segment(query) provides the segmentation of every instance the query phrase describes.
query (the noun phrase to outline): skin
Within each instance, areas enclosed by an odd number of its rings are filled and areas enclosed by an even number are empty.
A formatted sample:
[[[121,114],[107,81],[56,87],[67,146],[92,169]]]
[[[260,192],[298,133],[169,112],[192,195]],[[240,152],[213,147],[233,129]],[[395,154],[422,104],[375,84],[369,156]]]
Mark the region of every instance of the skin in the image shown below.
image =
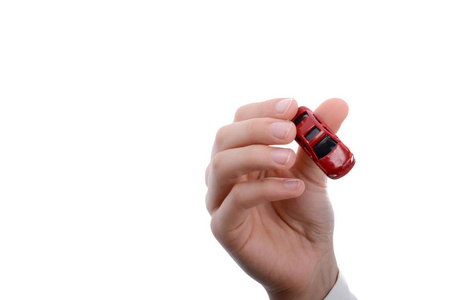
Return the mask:
[[[257,103],[248,104],[238,109],[233,123],[219,129],[212,151],[211,161],[206,170],[206,182],[208,189],[206,197],[206,205],[211,217],[211,228],[215,237],[247,274],[262,284],[271,299],[277,300],[294,299],[324,299],[335,283],[338,275],[338,268],[333,248],[334,217],[326,186],[327,178],[300,147],[297,152],[274,146],[288,144],[294,140],[296,133],[295,125],[290,121],[296,114],[298,105],[294,99],[279,98]],[[337,133],[348,112],[348,106],[343,100],[334,98],[323,102],[315,112]]]

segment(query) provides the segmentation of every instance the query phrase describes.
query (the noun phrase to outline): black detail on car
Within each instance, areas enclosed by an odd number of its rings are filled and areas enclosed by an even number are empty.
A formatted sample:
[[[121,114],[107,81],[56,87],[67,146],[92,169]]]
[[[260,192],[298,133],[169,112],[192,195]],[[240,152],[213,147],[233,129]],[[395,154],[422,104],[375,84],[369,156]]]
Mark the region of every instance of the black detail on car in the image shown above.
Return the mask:
[[[324,157],[330,153],[336,146],[337,142],[335,141],[327,135],[325,135],[325,137],[320,140],[316,145],[312,147],[312,148],[319,160],[320,159]]]
[[[305,138],[309,141],[321,131],[316,127],[312,128],[305,136]]]
[[[307,112],[305,112],[301,114],[293,121],[296,126],[298,126],[302,121],[308,117],[308,116]]]

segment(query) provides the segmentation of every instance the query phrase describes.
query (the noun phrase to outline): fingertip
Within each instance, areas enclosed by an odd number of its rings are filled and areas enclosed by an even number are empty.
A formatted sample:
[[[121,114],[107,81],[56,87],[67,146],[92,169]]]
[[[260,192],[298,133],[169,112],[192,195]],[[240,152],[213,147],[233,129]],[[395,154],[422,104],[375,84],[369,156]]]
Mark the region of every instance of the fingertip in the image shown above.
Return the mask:
[[[289,191],[294,192],[298,192],[299,194],[303,193],[304,189],[305,189],[305,185],[303,181],[299,179],[295,178],[287,178],[289,179],[284,179],[283,185],[286,190]]]
[[[293,142],[296,137],[297,133],[297,129],[294,123],[292,122],[290,122],[290,127],[288,133],[285,138],[285,143],[287,144]]]
[[[296,100],[290,96],[286,98],[276,98],[261,102],[253,103],[248,104],[240,107],[235,113],[234,122],[237,122],[250,119],[257,118],[272,118],[288,120],[292,119],[295,115],[298,109],[298,105]]]
[[[289,143],[294,141],[297,135],[297,129],[296,125],[292,122],[291,123],[292,125],[291,129],[292,128],[287,137],[287,142]]]
[[[315,114],[316,114],[321,118],[330,126],[333,131],[337,132],[348,114],[349,110],[349,105],[343,99],[337,98],[332,98],[325,101],[315,110]]]
[[[297,101],[293,98],[291,98],[291,102],[284,116],[286,120],[292,120],[295,116],[297,113],[298,109],[298,105]]]
[[[326,102],[328,101],[331,108],[337,110],[335,111],[340,111],[344,118],[348,115],[349,110],[349,106],[348,103],[344,100],[340,98],[331,98],[324,102]]]
[[[278,169],[288,169],[292,167],[295,163],[296,157],[295,158],[295,153],[292,149],[284,148],[274,148],[270,150],[269,155],[270,158],[273,163],[274,167]]]
[[[278,102],[276,102],[274,108],[275,113],[282,119],[291,120],[295,115],[297,113],[298,107],[297,101],[293,98],[279,98],[277,99],[273,99]]]

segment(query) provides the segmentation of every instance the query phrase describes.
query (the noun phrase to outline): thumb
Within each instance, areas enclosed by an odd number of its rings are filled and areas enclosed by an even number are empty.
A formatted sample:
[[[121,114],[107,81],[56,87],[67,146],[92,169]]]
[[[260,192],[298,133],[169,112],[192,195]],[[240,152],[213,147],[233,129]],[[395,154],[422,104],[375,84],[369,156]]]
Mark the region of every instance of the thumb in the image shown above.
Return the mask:
[[[325,101],[313,112],[318,116],[336,133],[339,129],[348,114],[349,108],[347,104],[344,100],[337,98],[333,98]],[[300,146],[297,152],[297,160],[294,167],[299,171],[305,181],[311,181],[322,186],[326,185],[327,177],[307,154],[306,154]]]
[[[317,115],[336,133],[347,116],[349,109],[347,104],[344,100],[337,98],[332,98],[324,102],[313,112]]]

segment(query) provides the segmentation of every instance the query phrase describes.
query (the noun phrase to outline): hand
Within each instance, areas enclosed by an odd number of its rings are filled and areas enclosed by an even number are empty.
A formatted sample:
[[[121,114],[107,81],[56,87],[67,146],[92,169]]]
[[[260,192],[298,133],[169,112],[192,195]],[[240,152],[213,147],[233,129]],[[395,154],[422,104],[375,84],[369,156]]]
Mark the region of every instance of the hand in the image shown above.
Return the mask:
[[[298,106],[294,99],[274,99],[265,102],[249,104],[238,109],[233,123],[223,127],[218,131],[213,148],[211,161],[206,171],[206,183],[208,187],[206,198],[207,209],[211,215],[211,229],[216,238],[242,268],[252,277],[263,285],[271,299],[323,299],[337,281],[338,269],[333,248],[333,237],[334,219],[332,207],[327,194],[326,185],[327,179],[323,173],[300,148],[296,154],[290,149],[268,146],[287,144],[293,141],[296,135],[295,125],[290,121],[296,114]],[[348,113],[348,105],[341,99],[330,99],[321,104],[315,112],[336,132]]]

